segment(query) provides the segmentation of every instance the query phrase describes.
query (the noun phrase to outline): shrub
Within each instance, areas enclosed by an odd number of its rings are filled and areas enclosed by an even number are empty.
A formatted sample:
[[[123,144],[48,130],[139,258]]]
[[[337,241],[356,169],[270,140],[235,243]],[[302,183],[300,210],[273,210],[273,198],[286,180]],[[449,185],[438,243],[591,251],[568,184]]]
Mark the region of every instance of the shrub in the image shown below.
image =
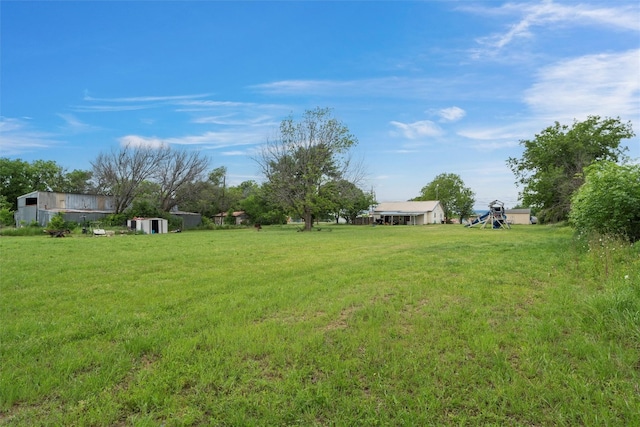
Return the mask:
[[[640,165],[619,165],[613,162],[601,161],[594,164],[585,169],[586,173],[585,182],[574,195],[572,199],[572,206],[569,218],[571,223],[579,232],[594,233],[624,237],[633,242],[640,240],[640,185]]]
[[[0,211],[0,225],[7,226],[12,226],[14,223],[14,213],[8,208],[1,208]]]
[[[63,216],[59,211],[58,213],[57,213],[53,216],[48,225],[48,228],[54,230],[64,230],[66,227],[66,223]]]

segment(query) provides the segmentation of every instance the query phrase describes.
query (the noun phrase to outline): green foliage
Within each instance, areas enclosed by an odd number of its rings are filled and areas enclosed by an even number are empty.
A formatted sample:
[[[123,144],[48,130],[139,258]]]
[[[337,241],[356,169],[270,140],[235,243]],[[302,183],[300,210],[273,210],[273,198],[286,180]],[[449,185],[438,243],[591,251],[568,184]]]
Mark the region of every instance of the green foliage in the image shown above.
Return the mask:
[[[125,211],[125,216],[129,219],[135,217],[161,217],[163,213],[160,209],[158,205],[152,201],[146,198],[141,198],[133,201],[132,206]]]
[[[107,226],[125,226],[130,218],[127,213],[121,213],[111,214],[104,217],[100,222]]]
[[[640,240],[640,165],[620,165],[606,161],[599,161],[585,169],[586,177],[584,183],[572,198],[572,207],[569,218],[571,222],[579,232],[626,237],[632,241]]]
[[[347,180],[341,179],[340,180],[332,181],[322,186],[320,190],[320,195],[326,200],[325,211],[333,214],[337,222],[340,217],[345,218],[348,223],[353,223],[358,215],[363,211],[368,209],[375,202],[373,194],[365,192],[353,183]]]
[[[60,187],[57,191],[78,194],[92,194],[96,192],[96,189],[92,186],[91,180],[93,175],[91,171],[88,171],[75,169],[73,171],[66,173]]]
[[[443,173],[433,178],[435,179],[421,189],[421,195],[412,200],[418,201],[423,200],[438,200],[444,211],[446,221],[448,222],[455,215],[459,216],[461,220],[470,216],[473,212],[473,205],[475,202],[475,196],[471,189],[464,186],[464,182],[459,175],[451,173]]]
[[[14,212],[9,209],[10,208],[2,207],[4,208],[0,208],[0,225],[6,226],[10,226],[14,225]]]
[[[269,141],[258,158],[256,159],[268,181],[270,190],[268,194],[272,202],[291,214],[299,215],[305,222],[305,230],[310,230],[312,226],[312,218],[324,213],[329,209],[330,200],[321,194],[321,188],[328,182],[341,179],[349,162],[345,157],[349,149],[357,143],[357,139],[343,123],[332,117],[330,108],[317,108],[305,112],[301,120],[296,122],[291,116],[281,122],[278,136],[274,141]]]
[[[521,198],[525,205],[539,210],[538,217],[543,222],[556,222],[566,220],[570,210],[572,194],[584,183],[583,169],[596,161],[608,160],[616,162],[625,158],[626,147],[620,147],[621,141],[634,136],[631,123],[623,123],[618,119],[607,118],[603,119],[597,116],[591,116],[582,122],[575,121],[571,127],[558,123],[545,129],[533,139],[519,141],[525,149],[521,158],[509,158],[507,163],[515,175],[518,185],[522,186]]]
[[[68,173],[54,161],[37,160],[29,163],[19,159],[11,160],[7,158],[0,158],[0,196],[10,203],[10,210],[17,210],[17,198],[24,194],[34,191],[79,192],[84,192],[92,189],[90,184],[91,172],[76,170]]]
[[[229,209],[226,213],[226,215],[224,218],[224,224],[229,225],[235,225],[236,223],[236,219],[233,215],[234,212],[233,209]]]
[[[43,236],[43,229],[39,226],[35,226],[31,225],[33,226],[29,226],[14,228],[5,228],[0,231],[0,235],[5,236],[16,236],[20,237],[27,236]]]
[[[63,230],[67,228],[67,226],[64,218],[62,214],[63,213],[58,212],[53,216],[49,222],[48,227],[49,229],[54,230]]]

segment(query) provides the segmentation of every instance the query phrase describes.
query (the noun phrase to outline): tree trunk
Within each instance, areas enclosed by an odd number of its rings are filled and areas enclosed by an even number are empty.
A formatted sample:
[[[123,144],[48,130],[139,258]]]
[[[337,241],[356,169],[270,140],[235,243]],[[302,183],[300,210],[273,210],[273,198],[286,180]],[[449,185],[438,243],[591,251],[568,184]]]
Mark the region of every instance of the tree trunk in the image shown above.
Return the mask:
[[[304,214],[305,230],[306,231],[310,231],[313,225],[313,221],[311,209],[305,208]]]

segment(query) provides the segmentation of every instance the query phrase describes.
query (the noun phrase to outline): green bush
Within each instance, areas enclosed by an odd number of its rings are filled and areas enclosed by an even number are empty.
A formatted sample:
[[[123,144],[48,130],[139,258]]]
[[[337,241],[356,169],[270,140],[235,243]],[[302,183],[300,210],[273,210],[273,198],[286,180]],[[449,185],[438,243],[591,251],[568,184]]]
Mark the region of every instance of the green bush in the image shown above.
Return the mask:
[[[632,242],[640,240],[640,176],[640,165],[619,165],[613,162],[601,161],[586,168],[585,182],[574,195],[572,199],[572,206],[569,218],[572,225],[580,232],[624,237]]]
[[[8,208],[4,208],[0,209],[0,225],[7,226],[12,226],[14,223],[14,213]]]
[[[48,228],[54,230],[62,230],[66,229],[66,223],[63,216],[59,211],[58,213],[57,213],[53,216],[48,225]]]

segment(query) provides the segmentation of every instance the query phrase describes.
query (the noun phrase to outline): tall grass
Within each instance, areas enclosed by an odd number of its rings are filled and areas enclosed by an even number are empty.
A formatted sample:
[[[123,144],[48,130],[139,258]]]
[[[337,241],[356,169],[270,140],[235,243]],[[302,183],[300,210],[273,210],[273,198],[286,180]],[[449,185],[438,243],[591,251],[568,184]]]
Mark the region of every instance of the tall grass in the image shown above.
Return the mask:
[[[440,225],[420,227],[322,227],[322,232],[298,233],[287,227],[264,227],[262,231],[248,230],[205,231],[153,236],[75,237],[59,239],[44,237],[1,237],[0,305],[1,329],[0,423],[10,425],[571,425],[640,425],[638,322],[640,282],[637,247],[624,247],[611,261],[610,275],[602,276],[597,259],[573,243],[570,229],[522,226],[507,230],[479,230]]]

